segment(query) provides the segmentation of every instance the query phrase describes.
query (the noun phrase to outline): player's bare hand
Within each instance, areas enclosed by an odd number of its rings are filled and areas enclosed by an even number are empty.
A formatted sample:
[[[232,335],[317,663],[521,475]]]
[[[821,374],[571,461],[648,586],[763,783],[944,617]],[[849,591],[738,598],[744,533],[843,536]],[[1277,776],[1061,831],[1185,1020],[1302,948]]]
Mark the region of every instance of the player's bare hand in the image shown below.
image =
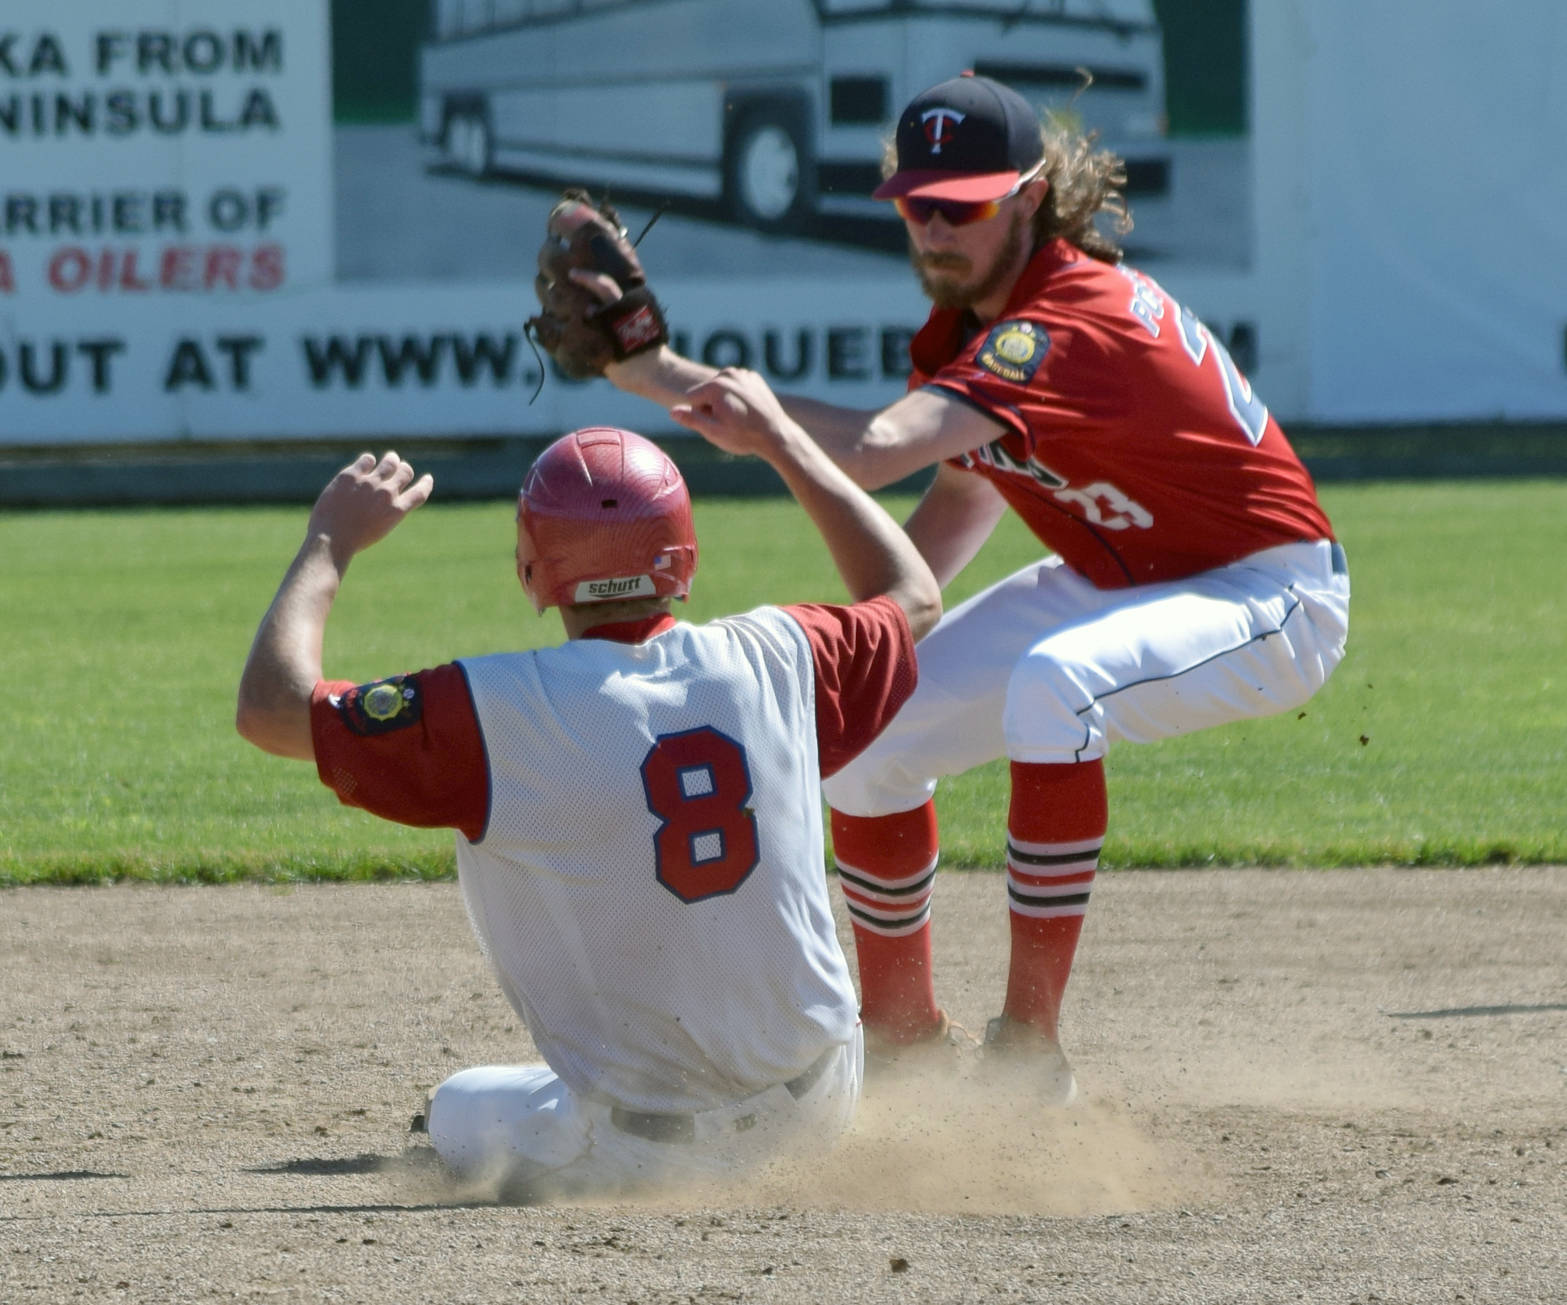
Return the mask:
[[[687,392],[686,401],[671,408],[670,415],[677,422],[697,432],[717,447],[731,453],[766,456],[780,445],[794,425],[763,378],[752,370],[726,367],[712,378],[693,387]]]
[[[426,502],[434,488],[432,475],[417,476],[413,466],[390,450],[378,460],[367,451],[338,473],[319,495],[311,514],[308,529],[310,537],[323,536],[330,541],[333,557],[343,566],[350,558],[384,538],[408,514]]]

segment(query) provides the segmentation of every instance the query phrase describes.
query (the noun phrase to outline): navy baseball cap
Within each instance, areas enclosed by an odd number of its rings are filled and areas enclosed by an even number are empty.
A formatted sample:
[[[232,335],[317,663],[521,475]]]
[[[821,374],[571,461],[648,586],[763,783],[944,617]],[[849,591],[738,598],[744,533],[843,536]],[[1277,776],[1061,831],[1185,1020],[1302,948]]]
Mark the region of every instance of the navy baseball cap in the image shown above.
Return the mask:
[[[966,201],[986,201],[1004,197],[1042,158],[1039,113],[1013,89],[986,77],[967,72],[926,90],[909,103],[899,121],[895,138],[897,170],[872,193],[877,201],[909,196]]]

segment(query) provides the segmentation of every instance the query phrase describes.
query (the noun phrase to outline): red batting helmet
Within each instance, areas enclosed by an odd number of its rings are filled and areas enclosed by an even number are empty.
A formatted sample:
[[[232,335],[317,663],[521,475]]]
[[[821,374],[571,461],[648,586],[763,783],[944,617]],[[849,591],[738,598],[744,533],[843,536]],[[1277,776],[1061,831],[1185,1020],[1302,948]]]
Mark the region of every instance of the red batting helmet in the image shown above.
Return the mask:
[[[698,557],[688,490],[674,462],[647,439],[626,429],[590,426],[570,433],[551,444],[530,468],[519,495],[519,560],[523,585],[537,609],[636,597],[687,596]]]

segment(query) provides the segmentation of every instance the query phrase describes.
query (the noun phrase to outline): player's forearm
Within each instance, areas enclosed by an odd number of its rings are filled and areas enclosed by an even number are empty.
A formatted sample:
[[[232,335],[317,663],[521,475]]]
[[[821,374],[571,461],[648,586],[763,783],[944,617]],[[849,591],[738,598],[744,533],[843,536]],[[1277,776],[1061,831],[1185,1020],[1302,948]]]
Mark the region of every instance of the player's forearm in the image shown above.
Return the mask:
[[[809,437],[796,426],[784,431],[774,448],[765,455],[817,527],[852,598],[858,602],[885,595],[903,608],[916,639],[922,638],[941,615],[940,590],[932,573],[901,528]]]
[[[895,449],[887,445],[876,422],[877,412],[841,407],[803,396],[779,396],[784,409],[855,483],[866,489],[881,488],[919,469],[921,463],[903,467]]]
[[[605,367],[604,375],[617,389],[649,400],[666,409],[681,401],[691,388],[713,378],[719,369],[686,358],[664,345],[619,362],[610,363]]]
[[[805,399],[784,400],[784,407],[861,487],[873,490],[883,488],[986,444],[1005,432],[1003,427],[974,406],[930,387],[921,387],[880,411],[868,412],[846,409]]]
[[[990,483],[977,476],[944,465],[903,527],[944,590],[974,557],[995,528],[1007,505]]]
[[[882,439],[874,423],[877,412],[845,408],[802,396],[778,396],[783,408],[855,482],[867,488],[879,488],[918,470],[926,464],[915,458],[898,458],[898,451]],[[720,369],[684,357],[666,345],[606,366],[604,375],[621,391],[643,397],[668,409],[685,400],[691,389],[716,377]],[[897,465],[891,465],[888,459],[897,457]]]
[[[310,698],[321,675],[325,623],[341,582],[342,566],[334,559],[329,539],[315,534],[302,545],[258,629],[240,680],[236,717],[237,731],[255,746],[275,755],[307,760],[314,758],[310,724]]]

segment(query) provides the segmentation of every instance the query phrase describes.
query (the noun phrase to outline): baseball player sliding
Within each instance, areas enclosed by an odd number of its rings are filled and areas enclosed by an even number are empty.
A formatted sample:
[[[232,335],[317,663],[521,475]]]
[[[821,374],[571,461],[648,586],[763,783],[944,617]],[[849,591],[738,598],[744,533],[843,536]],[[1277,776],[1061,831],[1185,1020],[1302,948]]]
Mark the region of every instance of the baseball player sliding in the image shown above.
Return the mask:
[[[1046,121],[1010,87],[968,74],[925,90],[901,114],[879,198],[894,203],[907,231],[911,262],[934,308],[913,342],[909,393],[881,411],[853,411],[798,397],[784,407],[859,484],[876,489],[932,465],[936,473],[906,529],[943,586],[973,558],[1009,506],[1052,553],[950,612],[920,648],[921,685],[891,727],[827,784],[835,854],[855,933],[869,1063],[948,1045],[954,1034],[936,998],[931,970],[931,900],[939,843],[933,797],[939,779],[1004,756],[1012,766],[1005,844],[1011,948],[1002,1010],[985,1031],[990,1052],[1033,1061],[1042,1100],[1071,1101],[1077,1080],[1059,1042],[1060,1011],[1109,820],[1103,756],[1113,740],[1147,742],[1298,706],[1320,688],[1344,654],[1349,596],[1346,562],[1308,476],[1275,420],[1209,329],[1147,276],[1123,264],[1120,247],[1095,219],[1125,230],[1122,161]],[[652,298],[638,265],[623,303],[615,285],[560,263],[555,250],[595,215],[571,195],[554,211],[540,263],[538,337],[556,356],[572,354],[577,321],[599,312],[640,326],[583,369],[663,404],[711,397],[751,381],[683,359],[646,323]]]
[[[348,564],[428,499],[433,484],[394,453],[362,456],[325,487],[310,516],[305,539],[258,631],[239,685],[237,728],[264,751],[313,762],[342,801],[403,824],[455,828],[460,885],[478,938],[545,1063],[468,1068],[439,1085],[427,1107],[427,1131],[437,1153],[456,1173],[498,1181],[516,1198],[599,1192],[732,1174],[770,1157],[830,1143],[852,1118],[864,1062],[854,986],[835,932],[826,884],[820,786],[881,731],[916,686],[913,644],[940,616],[939,588],[905,534],[810,441],[759,383],[735,383],[701,409],[678,412],[725,449],[762,456],[779,472],[825,538],[854,603],[763,608],[698,626],[676,620],[670,601],[687,596],[698,558],[688,494],[676,465],[641,436],[611,427],[577,430],[548,447],[521,487],[516,528],[516,573],[537,609],[559,608],[568,641],[560,647],[468,659],[359,686],[322,677],[322,632]]]

